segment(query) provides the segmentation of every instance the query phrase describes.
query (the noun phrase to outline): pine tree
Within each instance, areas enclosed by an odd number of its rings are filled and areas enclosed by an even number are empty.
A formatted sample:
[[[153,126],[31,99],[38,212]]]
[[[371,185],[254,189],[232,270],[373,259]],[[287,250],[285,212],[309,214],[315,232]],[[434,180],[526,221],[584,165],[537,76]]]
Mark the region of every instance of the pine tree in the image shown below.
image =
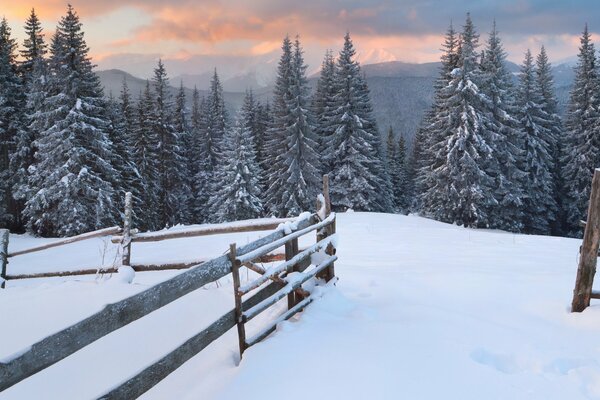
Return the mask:
[[[151,115],[152,126],[158,137],[158,193],[159,221],[161,226],[172,226],[187,219],[187,205],[189,201],[189,189],[186,181],[187,167],[180,144],[180,134],[177,130],[173,120],[174,108],[172,97],[169,91],[168,80],[164,65],[160,59],[154,71],[153,83],[154,89],[154,96],[153,111]]]
[[[424,204],[424,211],[435,218],[443,221],[471,227],[486,227],[490,225],[489,211],[498,205],[494,195],[494,177],[485,172],[493,149],[489,145],[489,127],[491,123],[489,119],[490,100],[478,90],[483,79],[477,55],[478,35],[468,13],[463,30],[458,55],[458,67],[452,70],[450,83],[442,90],[441,97],[443,101],[438,106],[436,114],[437,129],[441,137],[448,137],[446,147],[440,149],[433,155],[431,175],[433,184],[423,196],[428,199]]]
[[[119,133],[118,138],[112,138],[114,152],[121,154],[121,158],[124,164],[121,174],[122,188],[123,192],[131,192],[132,194],[132,217],[134,226],[139,227],[144,224],[140,221],[146,216],[146,211],[143,207],[144,190],[145,190],[143,179],[137,167],[135,157],[136,123],[136,115],[126,78],[124,77],[120,94],[119,101],[112,105],[109,102],[109,114],[112,126],[118,128],[113,130],[113,135]],[[119,196],[119,209],[124,209],[124,193]]]
[[[564,188],[564,181],[562,176],[561,153],[564,140],[564,131],[561,117],[559,116],[557,102],[554,87],[554,82],[552,74],[552,67],[549,61],[544,46],[542,46],[536,60],[536,83],[542,97],[542,109],[549,117],[549,123],[542,121],[544,125],[551,133],[551,153],[553,164],[552,174],[554,185],[554,200],[557,205],[556,219],[551,224],[551,233],[557,235],[562,235],[565,223],[565,219],[562,205]]]
[[[227,130],[222,142],[222,152],[219,167],[217,171],[217,180],[222,183],[216,190],[209,202],[216,221],[221,222],[255,218],[261,215],[262,209],[262,203],[260,199],[261,190],[259,185],[260,169],[256,161],[254,142],[248,122],[252,119],[243,107],[234,127]]]
[[[51,72],[50,93],[45,106],[46,129],[34,143],[37,149],[34,167],[29,179],[32,196],[27,202],[24,212],[29,219],[28,228],[37,234],[66,236],[100,228],[116,222],[116,211],[112,181],[116,174],[109,161],[112,157],[111,144],[107,136],[108,121],[105,116],[105,104],[99,79],[93,71],[80,21],[72,7],[68,6],[67,13],[60,21],[52,41],[50,64]]]
[[[322,173],[329,173],[329,169],[327,160],[332,158],[330,149],[327,145],[328,139],[332,134],[328,118],[332,111],[333,101],[335,94],[335,62],[332,51],[328,50],[325,55],[322,65],[320,75],[312,101],[312,107],[315,117],[315,133],[317,137],[318,149],[324,160]]]
[[[566,218],[566,232],[573,236],[581,236],[581,230],[578,226],[580,220],[585,219],[590,193],[591,181],[594,169],[600,165],[600,126],[598,122],[598,112],[600,104],[598,68],[594,46],[591,40],[591,36],[586,25],[580,41],[580,45],[573,87],[570,94],[570,100],[566,116],[566,137],[563,163],[564,167],[563,173],[566,192],[564,203]]]
[[[193,201],[192,190],[193,180],[190,171],[190,156],[189,151],[191,143],[191,138],[190,125],[188,121],[188,113],[186,105],[186,96],[182,81],[180,85],[175,104],[175,112],[174,125],[177,136],[177,140],[178,154],[181,159],[182,168],[179,172],[181,182],[181,186],[176,189],[182,205],[179,211],[178,219],[179,223],[192,224],[192,217]]]
[[[432,209],[439,200],[431,196],[430,191],[435,187],[434,172],[441,168],[444,162],[444,156],[447,152],[448,132],[445,128],[446,121],[442,117],[446,111],[445,107],[452,93],[446,89],[452,80],[454,71],[459,67],[460,44],[457,33],[451,23],[445,35],[443,46],[444,52],[441,57],[441,67],[439,76],[434,85],[435,92],[433,104],[425,114],[416,133],[411,158],[411,173],[414,177],[412,181],[414,186],[414,207],[419,210]]]
[[[24,126],[22,113],[24,104],[23,87],[20,79],[17,74],[16,51],[16,40],[11,37],[11,30],[5,18],[0,21],[0,226],[18,230],[21,228],[20,211],[20,204],[13,200],[13,186],[14,180],[11,172],[10,161],[17,149],[16,145],[23,133]]]
[[[390,187],[381,152],[381,145],[377,128],[374,122],[368,89],[358,63],[354,58],[355,50],[349,34],[345,35],[343,48],[338,57],[335,79],[336,94],[334,98],[331,113],[328,118],[332,134],[326,142],[332,153],[328,161],[331,167],[331,196],[332,206],[336,209],[353,209],[363,211],[385,211],[389,210]]]
[[[132,158],[136,166],[141,179],[142,189],[142,193],[140,205],[143,211],[143,218],[139,218],[136,225],[143,230],[153,230],[160,229],[162,226],[159,220],[158,209],[158,197],[159,169],[158,158],[159,140],[152,123],[151,116],[154,108],[152,95],[149,81],[147,81],[144,90],[139,96],[137,108],[137,120],[133,130],[132,151]]]
[[[200,136],[202,116],[201,115],[201,101],[198,89],[194,87],[192,98],[192,105],[189,124],[189,131],[184,141],[186,158],[189,177],[190,196],[189,209],[190,210],[189,223],[194,224],[203,222],[202,210],[196,208],[196,194],[198,190],[196,179],[202,161],[199,157],[200,149]]]
[[[209,131],[210,115],[209,101],[203,97],[199,102],[198,113],[193,118],[194,122],[195,140],[195,151],[197,159],[196,168],[196,172],[194,176],[194,214],[196,221],[203,222],[210,221],[212,217],[209,208],[208,202],[213,193],[214,172],[216,168],[217,155],[215,146]]]
[[[401,134],[397,141],[392,128],[390,127],[388,131],[387,144],[387,166],[392,188],[394,211],[407,214],[410,206],[410,198],[408,176],[406,156],[406,148],[404,139]]]
[[[543,110],[543,99],[536,82],[533,58],[528,49],[521,70],[517,104],[519,111],[519,119],[526,135],[524,146],[526,154],[526,165],[527,179],[525,187],[524,210],[524,227],[526,232],[538,234],[549,234],[551,224],[554,220],[557,209],[554,197],[552,146],[553,136],[552,132],[548,127],[552,125],[552,117]]]
[[[506,54],[504,50],[494,21],[493,28],[489,35],[481,66],[483,73],[483,77],[480,87],[482,93],[488,97],[491,102],[490,117],[493,123],[488,126],[489,142],[493,149],[493,157],[489,158],[485,171],[495,179],[495,197],[497,201],[497,205],[489,211],[489,226],[495,228],[516,232],[520,232],[523,227],[523,199],[527,176],[523,150],[524,136],[518,121],[515,117],[517,113],[514,96],[515,89],[512,83],[512,77],[506,66]]]
[[[285,37],[283,47],[284,52],[280,61],[277,84],[275,95],[275,119],[270,136],[271,141],[269,150],[275,157],[270,166],[266,198],[272,212],[277,215],[286,216],[296,215],[311,208],[315,200],[320,182],[320,166],[313,129],[314,125],[313,118],[309,109],[308,84],[302,50],[297,37],[292,50],[289,38]]]
[[[20,64],[20,72],[26,84],[28,83],[33,72],[36,61],[44,57],[46,53],[46,45],[40,20],[35,12],[35,9],[32,8],[30,15],[26,21],[25,26],[25,33],[26,37],[23,44],[23,48],[20,52],[22,60]]]

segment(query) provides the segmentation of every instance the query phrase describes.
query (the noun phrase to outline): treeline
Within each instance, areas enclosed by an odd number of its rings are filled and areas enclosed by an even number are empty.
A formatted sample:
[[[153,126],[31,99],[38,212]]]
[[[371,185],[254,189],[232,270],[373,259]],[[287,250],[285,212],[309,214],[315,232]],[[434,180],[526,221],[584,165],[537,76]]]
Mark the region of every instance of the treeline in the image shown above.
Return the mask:
[[[343,48],[336,59],[328,51],[314,96],[309,91],[302,48],[299,40],[284,39],[273,98],[271,104],[261,104],[247,91],[242,109],[233,118],[227,113],[216,69],[208,96],[202,97],[194,90],[191,110],[187,109],[183,87],[172,97],[165,67],[160,60],[152,78],[136,99],[130,92],[125,81],[119,98],[105,97],[89,56],[80,19],[70,5],[47,46],[38,17],[33,10],[25,25],[26,37],[17,62],[17,45],[5,19],[0,25],[0,225],[45,236],[68,236],[118,223],[125,191],[133,193],[135,227],[146,230],[155,230],[181,223],[217,222],[271,215],[286,216],[312,209],[321,184],[321,174],[330,173],[333,208],[373,211],[395,211],[407,205],[406,190],[393,190],[391,185],[407,184],[403,145],[390,138],[390,170],[373,115],[367,84],[358,64],[350,36],[346,35]]]
[[[479,48],[479,36],[468,14],[460,35],[451,25],[445,36],[441,73],[436,83],[434,102],[417,132],[410,163],[415,209],[438,220],[471,227],[493,228],[525,233],[581,235],[580,221],[586,215],[593,169],[600,166],[599,80],[596,54],[586,26],[582,38],[574,85],[564,126],[558,114],[551,67],[544,46],[534,61],[531,51],[526,52],[516,84],[505,64],[506,54],[494,24],[483,49]]]

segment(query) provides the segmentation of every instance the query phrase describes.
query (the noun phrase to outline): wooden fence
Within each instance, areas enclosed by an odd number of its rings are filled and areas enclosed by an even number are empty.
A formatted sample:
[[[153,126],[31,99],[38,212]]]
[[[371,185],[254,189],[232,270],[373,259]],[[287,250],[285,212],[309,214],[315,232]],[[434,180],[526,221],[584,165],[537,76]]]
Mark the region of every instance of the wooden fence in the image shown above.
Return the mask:
[[[200,258],[192,261],[161,264],[131,264],[131,242],[154,242],[173,239],[225,234],[230,233],[268,231],[275,229],[281,224],[293,220],[289,218],[271,218],[258,221],[252,220],[238,221],[234,224],[216,224],[200,226],[179,231],[152,232],[138,233],[136,229],[131,229],[131,195],[127,192],[124,223],[123,228],[117,226],[94,231],[21,250],[8,252],[9,232],[5,229],[0,229],[0,288],[4,288],[8,280],[87,275],[101,273],[115,273],[119,266],[78,269],[67,271],[56,271],[37,273],[8,273],[8,264],[11,258],[22,255],[33,253],[94,238],[114,235],[111,239],[111,243],[119,243],[121,247],[121,264],[130,266],[137,272],[186,269],[203,263],[209,260]],[[284,259],[284,254],[273,253],[264,255],[260,262],[269,262],[278,261]]]
[[[334,278],[335,245],[335,214],[331,213],[327,193],[318,202],[318,212],[296,220],[285,229],[278,229],[266,236],[244,246],[231,245],[229,254],[212,259],[130,297],[106,306],[100,311],[83,320],[32,345],[12,358],[0,363],[0,391],[5,389],[50,366],[99,339],[209,283],[213,282],[233,272],[236,307],[219,318],[209,326],[156,362],[123,382],[100,398],[107,399],[131,399],[141,395],[234,326],[238,327],[241,354],[249,346],[263,339],[274,330],[277,323],[290,317],[314,300],[313,295],[302,289],[301,284],[316,275],[329,281]],[[267,326],[256,336],[249,340],[245,339],[244,324],[253,317],[287,295],[289,310]],[[254,262],[282,245],[285,246],[287,261],[269,269],[262,269]],[[299,237],[317,230],[317,244],[299,252],[297,242]],[[247,266],[260,274],[259,278],[242,286],[239,277],[240,266]],[[307,272],[303,272],[312,264],[312,254],[324,250],[327,255],[326,259]],[[323,188],[327,189],[327,180],[325,176]],[[292,271],[298,272],[288,277],[287,273]],[[127,230],[123,229],[123,237],[127,237]],[[245,299],[241,296],[252,294]]]

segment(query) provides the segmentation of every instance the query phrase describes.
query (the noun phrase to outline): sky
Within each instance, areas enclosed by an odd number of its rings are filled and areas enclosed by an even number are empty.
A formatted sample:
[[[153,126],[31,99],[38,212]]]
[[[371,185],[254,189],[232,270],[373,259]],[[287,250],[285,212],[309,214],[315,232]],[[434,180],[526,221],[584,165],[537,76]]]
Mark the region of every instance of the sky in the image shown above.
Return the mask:
[[[362,63],[384,61],[428,62],[439,60],[442,37],[451,21],[460,29],[469,10],[484,41],[495,19],[510,60],[519,63],[528,47],[535,53],[544,43],[552,62],[557,63],[576,56],[580,33],[588,20],[592,32],[600,31],[600,0],[507,0],[503,1],[431,0],[223,0],[71,0],[81,18],[93,58],[99,69],[120,68],[141,77],[148,77],[158,57],[164,59],[171,75],[200,73],[216,67],[227,72],[264,62],[276,61],[282,38],[287,34],[294,36],[299,35],[305,50],[309,71],[317,69],[326,49],[339,50],[345,31],[351,32]],[[0,0],[0,9],[13,29],[13,34],[22,42],[22,26],[31,8],[35,7],[49,37],[66,7],[64,0]]]

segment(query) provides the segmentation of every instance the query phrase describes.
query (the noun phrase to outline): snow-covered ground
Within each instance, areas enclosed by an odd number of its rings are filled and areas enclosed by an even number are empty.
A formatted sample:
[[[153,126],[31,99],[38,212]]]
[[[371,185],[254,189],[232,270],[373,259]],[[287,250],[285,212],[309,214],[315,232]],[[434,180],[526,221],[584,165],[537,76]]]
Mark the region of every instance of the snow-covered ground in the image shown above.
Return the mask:
[[[576,271],[579,240],[466,229],[412,216],[363,213],[338,214],[339,249],[336,267],[339,283],[292,321],[282,323],[276,333],[247,351],[238,366],[236,329],[233,329],[142,397],[149,399],[401,399],[600,399],[600,300],[581,314],[568,313]],[[227,277],[220,287],[207,286],[98,341],[57,364],[1,393],[0,399],[91,399],[160,357],[233,307],[233,292]],[[121,299],[180,272],[137,273],[132,285],[96,277],[11,281],[7,290],[0,291],[0,358],[6,357],[39,339],[100,309],[103,304]],[[194,259],[223,254],[231,242],[246,243],[260,234],[240,234],[133,245],[133,262]],[[40,272],[63,266],[74,268],[98,266],[102,256],[114,255],[114,248],[100,239],[69,247],[11,262],[9,271]],[[15,250],[43,240],[13,235],[11,243]],[[281,307],[265,317],[272,318]]]

